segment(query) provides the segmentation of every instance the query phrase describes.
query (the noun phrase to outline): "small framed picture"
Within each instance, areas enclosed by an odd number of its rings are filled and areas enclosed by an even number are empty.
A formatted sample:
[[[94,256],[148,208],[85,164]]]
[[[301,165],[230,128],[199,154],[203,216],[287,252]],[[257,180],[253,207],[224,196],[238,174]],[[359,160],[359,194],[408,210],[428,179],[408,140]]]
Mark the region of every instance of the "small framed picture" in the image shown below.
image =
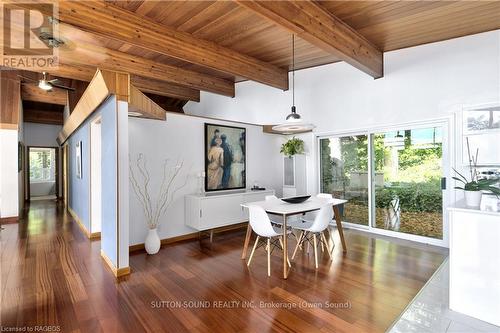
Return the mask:
[[[76,177],[79,179],[81,179],[83,175],[82,174],[82,141],[78,141],[76,144]]]

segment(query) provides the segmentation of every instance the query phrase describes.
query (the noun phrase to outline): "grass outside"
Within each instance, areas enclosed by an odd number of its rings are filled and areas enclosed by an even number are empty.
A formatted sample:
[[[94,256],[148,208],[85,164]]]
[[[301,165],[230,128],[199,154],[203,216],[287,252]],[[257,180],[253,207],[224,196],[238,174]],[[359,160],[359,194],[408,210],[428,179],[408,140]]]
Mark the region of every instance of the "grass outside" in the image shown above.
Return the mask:
[[[434,212],[408,212],[402,211],[401,214],[400,226],[398,231],[401,232],[435,238],[442,239],[442,213]],[[347,222],[364,225],[368,225],[368,207],[369,206],[357,203],[349,202],[345,204],[343,220]],[[384,223],[386,214],[385,210],[382,208],[376,208],[376,228],[386,229]]]

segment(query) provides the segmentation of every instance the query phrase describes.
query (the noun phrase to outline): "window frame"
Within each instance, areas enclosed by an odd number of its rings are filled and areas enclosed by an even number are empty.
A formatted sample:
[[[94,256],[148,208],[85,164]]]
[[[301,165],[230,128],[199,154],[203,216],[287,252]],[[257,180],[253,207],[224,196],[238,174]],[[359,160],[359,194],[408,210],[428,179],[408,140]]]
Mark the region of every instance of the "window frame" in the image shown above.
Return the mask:
[[[451,189],[452,183],[449,170],[454,156],[453,152],[455,147],[452,146],[454,134],[451,129],[450,124],[454,123],[452,117],[446,117],[437,119],[418,122],[396,124],[385,126],[377,126],[355,130],[326,132],[315,135],[315,150],[316,156],[315,161],[316,183],[318,191],[321,189],[321,149],[320,140],[328,138],[337,138],[347,136],[368,135],[368,188],[369,221],[368,226],[342,221],[343,226],[375,234],[409,240],[422,243],[444,247],[449,247],[449,223],[446,208],[451,203]],[[378,133],[402,130],[403,129],[410,130],[430,127],[442,127],[442,136],[443,140],[442,147],[442,168],[443,176],[448,180],[447,189],[443,191],[443,202],[442,206],[443,226],[443,238],[439,239],[435,238],[382,229],[375,227],[375,216],[374,193],[375,189],[374,178],[374,170],[373,135]]]

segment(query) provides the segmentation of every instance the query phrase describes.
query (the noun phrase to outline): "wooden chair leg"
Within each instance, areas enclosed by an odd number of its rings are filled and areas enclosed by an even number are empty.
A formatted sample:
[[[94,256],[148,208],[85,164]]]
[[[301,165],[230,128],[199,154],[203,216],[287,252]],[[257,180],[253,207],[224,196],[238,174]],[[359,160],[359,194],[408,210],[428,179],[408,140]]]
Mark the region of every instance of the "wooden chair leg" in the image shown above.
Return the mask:
[[[292,256],[292,260],[294,260],[296,254],[298,249],[301,245],[303,239],[304,233],[304,231],[301,231],[299,238],[299,239],[295,248]]]
[[[279,235],[279,242],[282,249],[284,248],[282,239]],[[291,266],[291,264],[289,259],[287,255],[287,263],[290,268]]]
[[[251,252],[249,259],[247,263],[248,268],[249,267],[255,251],[259,241],[260,236],[259,238],[258,234],[254,245]]]
[[[249,243],[250,241],[252,230],[252,229],[249,222],[248,224],[245,239],[242,254],[241,258],[243,261],[246,257],[247,252]]]
[[[322,240],[325,244],[326,251],[328,255],[330,260],[332,260],[332,256],[330,251],[326,237],[323,231],[321,234]]]
[[[271,259],[271,255],[270,257],[271,251],[270,242],[270,238],[268,238],[267,241],[267,251],[268,267],[268,276],[271,276],[271,265],[270,267]]]
[[[315,265],[316,269],[318,268],[318,264],[317,247],[317,240],[316,235],[317,234],[313,233],[313,243],[314,249]]]

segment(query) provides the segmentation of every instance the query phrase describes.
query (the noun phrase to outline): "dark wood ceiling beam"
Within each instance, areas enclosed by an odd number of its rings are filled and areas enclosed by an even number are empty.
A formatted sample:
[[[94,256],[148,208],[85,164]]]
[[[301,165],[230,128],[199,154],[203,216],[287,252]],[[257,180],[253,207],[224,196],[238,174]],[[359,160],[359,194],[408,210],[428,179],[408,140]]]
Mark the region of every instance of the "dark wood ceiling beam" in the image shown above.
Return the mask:
[[[171,83],[163,82],[165,81],[154,80],[135,75],[131,77],[131,83],[136,87],[143,92],[147,93],[151,93],[157,95],[165,96],[187,101],[193,101],[200,102],[200,91],[195,89]]]
[[[141,91],[158,95],[170,97],[177,99],[200,102],[200,92],[198,90],[180,85],[158,80],[132,75],[131,78],[131,83]],[[68,65],[60,62],[57,68],[51,69],[49,74],[56,77],[77,80],[87,82],[91,81],[97,69],[97,67],[80,65]],[[30,77],[27,73],[31,73],[24,70],[22,74]],[[32,78],[38,80],[42,76],[35,76]]]
[[[212,42],[195,37],[190,34],[167,27],[147,18],[102,1],[59,1],[59,20],[88,32],[116,40],[195,64],[207,67],[237,76],[242,76],[248,79],[285,90],[288,90],[288,74],[286,70],[249,56],[240,53]]]
[[[192,89],[208,91],[230,97],[234,97],[234,82],[213,76],[181,68],[160,63],[144,58],[135,56],[122,52],[94,45],[79,43],[76,49],[61,47],[59,51],[60,62],[67,65],[86,66],[93,66],[96,68],[112,71],[126,72],[132,75],[139,76],[190,87]],[[70,36],[61,26],[61,34]]]
[[[63,113],[61,112],[41,110],[31,109],[23,109],[23,121],[26,122],[46,124],[63,125],[64,120],[63,119]]]
[[[276,24],[290,31],[299,37],[324,50],[375,78],[383,77],[383,53],[356,31],[322,7],[319,3],[311,0],[297,1],[259,1],[235,0],[241,5],[270,20]]]

